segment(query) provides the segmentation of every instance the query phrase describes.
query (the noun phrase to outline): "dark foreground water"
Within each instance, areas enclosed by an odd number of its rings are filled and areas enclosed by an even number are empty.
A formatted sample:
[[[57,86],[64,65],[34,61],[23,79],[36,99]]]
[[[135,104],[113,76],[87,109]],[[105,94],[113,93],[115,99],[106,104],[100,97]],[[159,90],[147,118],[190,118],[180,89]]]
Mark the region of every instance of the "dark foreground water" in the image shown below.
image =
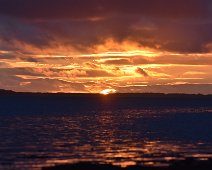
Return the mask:
[[[84,162],[107,163],[124,167],[130,165],[139,164],[153,166],[166,166],[173,160],[183,160],[188,157],[193,157],[197,159],[205,159],[212,158],[212,97],[192,96],[166,96],[118,95],[110,96],[88,95],[51,95],[5,94],[0,96],[0,170],[15,169],[22,170],[37,169],[58,164]]]

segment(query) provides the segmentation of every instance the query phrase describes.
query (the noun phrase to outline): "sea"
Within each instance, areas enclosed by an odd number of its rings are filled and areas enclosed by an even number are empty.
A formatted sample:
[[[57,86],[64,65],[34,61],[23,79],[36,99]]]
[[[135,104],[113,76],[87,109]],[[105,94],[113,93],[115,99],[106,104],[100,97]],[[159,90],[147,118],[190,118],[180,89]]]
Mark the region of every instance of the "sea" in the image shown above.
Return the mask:
[[[111,164],[117,166],[126,167],[132,165],[155,166],[169,166],[170,162],[192,158],[199,160],[207,160],[212,158],[212,96],[173,94],[114,94],[110,95],[90,94],[50,94],[12,93],[10,94],[0,94],[0,170],[39,170],[43,168],[63,164],[70,164],[83,162],[87,162],[99,164]]]

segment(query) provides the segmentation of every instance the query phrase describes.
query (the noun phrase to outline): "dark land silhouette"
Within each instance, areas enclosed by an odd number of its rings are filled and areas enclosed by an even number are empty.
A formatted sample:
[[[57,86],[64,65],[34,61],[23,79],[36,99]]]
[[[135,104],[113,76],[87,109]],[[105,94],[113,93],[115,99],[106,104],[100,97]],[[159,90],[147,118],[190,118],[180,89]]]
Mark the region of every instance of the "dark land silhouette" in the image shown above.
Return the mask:
[[[138,166],[130,166],[123,168],[116,166],[109,165],[105,164],[101,165],[99,164],[85,163],[87,162],[82,163],[72,164],[58,165],[51,167],[45,167],[41,170],[211,170],[212,168],[212,160],[204,161],[196,160],[192,158],[187,158],[186,160],[182,161],[174,161],[170,166],[164,167],[156,167]]]
[[[65,93],[33,93],[17,92],[2,90],[0,90],[0,108],[9,113],[12,112],[27,112],[36,111],[42,104],[42,110],[46,110],[54,112],[58,112],[61,108],[65,108],[64,112],[74,111],[93,110],[97,110],[124,109],[136,109],[148,107],[208,107],[212,106],[212,95],[190,94],[174,94],[152,93],[118,93],[106,95],[99,94]]]

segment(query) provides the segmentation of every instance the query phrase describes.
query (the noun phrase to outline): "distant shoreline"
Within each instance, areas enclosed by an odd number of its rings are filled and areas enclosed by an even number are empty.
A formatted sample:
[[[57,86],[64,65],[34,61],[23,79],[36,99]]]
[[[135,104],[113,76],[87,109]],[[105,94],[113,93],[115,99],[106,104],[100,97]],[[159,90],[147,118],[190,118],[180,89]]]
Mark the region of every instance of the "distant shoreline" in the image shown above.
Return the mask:
[[[162,167],[158,166],[146,166],[138,165],[130,166],[123,168],[116,166],[115,166],[108,164],[97,164],[86,162],[88,163],[85,162],[73,164],[56,165],[51,167],[43,167],[42,170],[191,170],[211,170],[212,168],[212,161],[211,159],[207,160],[196,160],[193,158],[187,158],[186,160],[180,161],[175,161],[169,166]]]
[[[97,96],[130,96],[150,97],[169,97],[186,96],[193,96],[191,97],[198,96],[196,97],[204,96],[208,97],[208,96],[212,97],[212,94],[195,94],[177,93],[144,93],[114,93],[106,95],[105,95],[98,93],[64,93],[60,92],[56,93],[46,92],[16,92],[16,91],[0,89],[0,95],[3,94],[7,94],[30,95],[58,95],[75,96],[79,95],[84,96],[82,95],[86,96],[90,95]]]
[[[152,93],[117,93],[105,95],[101,94],[77,93],[32,93],[24,92],[2,91],[0,89],[0,102],[1,104],[0,109],[1,109],[8,113],[29,112],[36,110],[39,112],[43,109],[54,112],[58,109],[58,113],[62,108],[66,108],[67,112],[80,111],[103,110],[126,109],[137,109],[153,107],[188,107],[192,108],[211,107],[212,105],[212,95],[192,94],[174,94]]]

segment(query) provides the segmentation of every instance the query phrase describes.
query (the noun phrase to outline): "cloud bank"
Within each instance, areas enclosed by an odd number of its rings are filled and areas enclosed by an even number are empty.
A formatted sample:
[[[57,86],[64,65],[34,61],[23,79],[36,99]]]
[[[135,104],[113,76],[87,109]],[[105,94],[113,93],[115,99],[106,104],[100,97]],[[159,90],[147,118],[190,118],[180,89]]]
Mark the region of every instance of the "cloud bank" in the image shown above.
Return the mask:
[[[120,89],[124,91],[123,87],[129,91],[129,87],[148,86],[187,84],[212,84],[211,77],[210,67],[212,63],[212,36],[211,32],[212,26],[212,2],[209,0],[189,0],[185,1],[181,0],[132,0],[62,0],[58,1],[46,0],[28,1],[30,0],[0,0],[0,67],[1,71],[0,84],[0,88],[12,89],[18,91],[47,91],[88,92],[98,92],[105,88],[111,88]],[[52,83],[54,87],[50,86]]]

